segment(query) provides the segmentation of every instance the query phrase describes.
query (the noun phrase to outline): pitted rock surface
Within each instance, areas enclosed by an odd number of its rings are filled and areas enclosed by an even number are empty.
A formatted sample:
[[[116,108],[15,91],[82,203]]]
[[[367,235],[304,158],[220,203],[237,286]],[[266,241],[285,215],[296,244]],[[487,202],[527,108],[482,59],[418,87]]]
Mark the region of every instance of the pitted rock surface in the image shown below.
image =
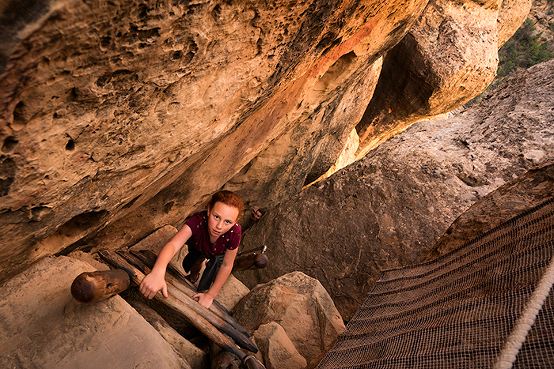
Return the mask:
[[[464,58],[458,71],[492,69],[489,61],[498,46],[496,33],[513,33],[518,26],[501,20],[498,30],[495,17],[507,20],[504,4],[464,2],[461,8],[443,12],[445,4],[425,0],[348,2],[344,1],[195,2],[46,0],[30,2],[7,0],[0,7],[0,193],[0,284],[44,256],[132,245],[166,223],[178,227],[186,216],[199,209],[209,194],[222,187],[238,191],[251,206],[271,207],[299,193],[303,187],[333,168],[347,144],[357,142],[353,134],[368,105],[387,96],[373,93],[388,58],[382,58],[411,31],[445,40],[443,49],[449,56],[428,52],[416,60],[404,60],[417,70],[432,64],[435,70],[448,70],[461,50],[481,50],[482,58]],[[487,74],[464,80],[464,89],[476,92],[485,85]],[[392,136],[407,125],[400,124],[376,131],[376,139]],[[448,26],[432,33],[439,22],[448,24],[464,42],[450,45]],[[438,78],[430,90],[442,91],[459,79]],[[512,2],[509,14],[525,12],[527,0]],[[490,36],[484,46],[477,49],[479,38],[467,36],[476,30]],[[433,17],[427,28],[425,17],[433,8]],[[424,110],[418,115],[435,114],[441,109]],[[483,28],[472,27],[477,19],[482,19]],[[454,102],[463,99],[446,93]],[[356,149],[349,147],[350,162]],[[362,143],[369,139],[365,129]]]

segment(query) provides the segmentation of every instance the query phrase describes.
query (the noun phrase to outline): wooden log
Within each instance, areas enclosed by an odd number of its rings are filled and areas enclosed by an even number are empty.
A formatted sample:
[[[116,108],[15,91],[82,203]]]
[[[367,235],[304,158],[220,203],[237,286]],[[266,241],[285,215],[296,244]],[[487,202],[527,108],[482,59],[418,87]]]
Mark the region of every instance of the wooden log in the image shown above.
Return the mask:
[[[244,251],[238,254],[235,260],[233,267],[233,271],[239,271],[258,268],[259,269],[263,268],[267,266],[268,260],[267,255],[264,254],[268,246],[264,246]]]
[[[197,290],[195,285],[189,281],[181,271],[173,266],[174,265],[169,264],[167,268],[167,272],[175,278],[183,285],[187,287],[196,293]],[[140,259],[144,262],[144,264],[150,268],[154,266],[157,256],[152,250],[144,250],[136,251],[132,250],[131,253],[136,256],[140,255]],[[229,312],[218,300],[213,300],[212,306],[215,306],[225,314],[230,316]],[[249,335],[245,329],[244,333]]]
[[[265,367],[252,355],[245,355],[241,360],[241,366],[248,369],[264,369]]]
[[[251,269],[260,269],[266,267],[268,262],[268,257],[264,254],[246,254],[248,255],[237,256],[233,267],[233,271],[239,271]]]
[[[209,347],[211,369],[236,369],[240,368],[241,361],[237,356],[227,351],[221,350],[221,348],[213,343]]]
[[[148,267],[152,269],[157,259],[157,255],[151,250],[142,250],[138,251],[134,250],[131,250],[130,253],[138,258]],[[170,263],[167,267],[167,271],[166,275],[168,274],[179,280],[181,284],[185,285],[187,288],[196,293],[196,289],[195,285],[190,282],[180,270],[176,268]]]
[[[118,269],[113,270],[86,272],[82,273],[75,278],[71,286],[71,295],[78,301],[84,303],[90,303],[100,301],[106,299],[127,289],[130,284],[130,280],[129,276],[124,270]]]
[[[250,351],[255,352],[258,350],[255,344],[250,340],[248,336],[238,330],[232,325],[210,310],[201,305],[192,299],[192,295],[185,293],[166,280],[168,293],[175,295],[178,298],[183,301],[199,314],[201,315],[218,329],[233,338],[238,345]],[[127,252],[121,252],[120,254],[128,262],[139,269],[142,273],[146,274],[150,272],[150,269],[143,264],[138,258]],[[242,326],[241,330],[245,330]]]
[[[214,299],[212,304],[209,309],[232,326],[237,330],[249,338],[250,336],[249,332],[243,327],[240,324],[236,319],[231,316],[227,309],[216,300]],[[175,275],[171,272],[166,274],[165,278],[167,283],[170,283],[190,297],[196,294],[196,289],[189,281],[184,278],[179,278],[180,272]],[[151,250],[141,250],[141,252],[131,251],[132,256],[133,255],[147,267],[151,269],[153,266],[157,257]],[[132,260],[127,259],[127,261],[133,264]]]
[[[257,348],[249,339],[235,330],[228,324],[204,307],[168,283],[169,298],[165,298],[160,291],[156,294],[154,298],[180,313],[184,316],[210,339],[217,344],[223,349],[233,353],[238,356],[241,360],[247,356],[229,337],[226,333],[229,332],[235,336],[234,339],[246,349],[252,352],[257,352]],[[140,285],[145,276],[139,269],[133,266],[117,253],[106,250],[99,252],[100,256],[112,266],[125,270],[134,284]],[[216,327],[213,323],[219,324],[222,327]]]
[[[171,275],[177,281],[176,285],[182,285],[184,289],[189,289],[195,293],[197,290],[195,285],[189,281],[181,271],[172,265],[170,263],[167,268],[167,274]],[[151,250],[144,249],[146,250],[138,250],[140,251],[133,250],[129,251],[136,256],[148,267],[152,269],[157,259],[157,255]],[[229,311],[218,301],[214,299],[212,305],[213,306],[222,312],[222,315],[226,315],[233,319],[230,315]],[[245,334],[250,335],[245,329],[244,332]]]

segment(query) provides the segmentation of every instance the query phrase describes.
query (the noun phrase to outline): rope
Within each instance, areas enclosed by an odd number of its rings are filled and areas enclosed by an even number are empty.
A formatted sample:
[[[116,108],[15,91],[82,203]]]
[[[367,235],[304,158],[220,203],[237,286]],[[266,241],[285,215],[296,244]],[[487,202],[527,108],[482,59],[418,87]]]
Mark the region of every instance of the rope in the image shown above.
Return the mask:
[[[508,337],[492,369],[507,369],[511,368],[522,345],[525,341],[528,333],[532,327],[538,314],[547,298],[554,283],[554,256],[553,256],[537,287],[533,292],[530,299],[522,313],[514,325],[512,332]]]

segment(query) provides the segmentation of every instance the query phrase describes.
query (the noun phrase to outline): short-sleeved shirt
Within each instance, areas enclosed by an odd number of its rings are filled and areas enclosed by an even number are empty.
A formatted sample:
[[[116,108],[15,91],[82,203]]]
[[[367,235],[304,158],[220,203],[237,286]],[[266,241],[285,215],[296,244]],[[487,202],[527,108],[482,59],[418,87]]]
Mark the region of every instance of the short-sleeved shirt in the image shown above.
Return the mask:
[[[226,250],[232,250],[237,248],[240,244],[241,232],[241,226],[236,222],[231,229],[217,239],[215,243],[211,244],[208,231],[208,218],[207,211],[203,211],[195,214],[184,223],[189,226],[192,232],[192,236],[187,243],[205,255],[220,255],[224,254]]]

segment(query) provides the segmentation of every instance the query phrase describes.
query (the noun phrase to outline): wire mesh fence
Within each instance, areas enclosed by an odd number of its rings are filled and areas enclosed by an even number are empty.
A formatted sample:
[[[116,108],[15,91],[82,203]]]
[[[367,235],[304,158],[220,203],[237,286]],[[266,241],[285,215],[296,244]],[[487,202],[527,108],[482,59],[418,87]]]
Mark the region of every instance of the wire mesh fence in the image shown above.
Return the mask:
[[[552,286],[554,279],[554,197],[540,205],[508,221],[466,244],[457,250],[431,262],[410,267],[384,271],[364,302],[331,349],[319,364],[316,369],[342,368],[554,368],[554,304]]]

